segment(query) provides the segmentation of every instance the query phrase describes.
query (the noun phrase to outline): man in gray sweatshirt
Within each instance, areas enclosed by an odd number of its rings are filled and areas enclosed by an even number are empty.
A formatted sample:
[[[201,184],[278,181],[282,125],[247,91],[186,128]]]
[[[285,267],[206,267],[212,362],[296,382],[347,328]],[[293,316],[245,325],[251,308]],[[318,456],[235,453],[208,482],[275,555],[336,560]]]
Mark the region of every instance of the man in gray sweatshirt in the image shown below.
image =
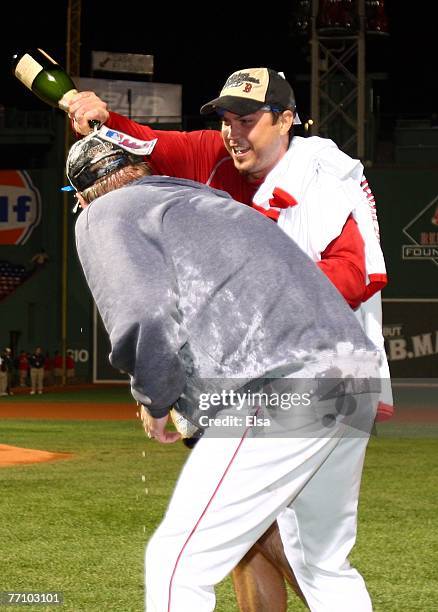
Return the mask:
[[[262,215],[232,200],[227,194],[187,180],[152,176],[131,142],[104,129],[74,144],[67,159],[67,174],[84,209],[76,225],[77,250],[88,283],[110,337],[112,365],[130,375],[132,396],[146,407],[145,429],[160,442],[173,442],[180,436],[165,429],[170,408],[176,401],[187,419],[205,431],[183,468],[163,522],[149,542],[146,555],[146,599],[148,611],[205,611],[214,609],[214,585],[223,579],[284,509],[281,528],[289,531],[287,556],[311,611],[370,612],[372,606],[362,577],[346,560],[355,541],[357,504],[363,460],[374,415],[378,354],[338,291],[294,242]]]

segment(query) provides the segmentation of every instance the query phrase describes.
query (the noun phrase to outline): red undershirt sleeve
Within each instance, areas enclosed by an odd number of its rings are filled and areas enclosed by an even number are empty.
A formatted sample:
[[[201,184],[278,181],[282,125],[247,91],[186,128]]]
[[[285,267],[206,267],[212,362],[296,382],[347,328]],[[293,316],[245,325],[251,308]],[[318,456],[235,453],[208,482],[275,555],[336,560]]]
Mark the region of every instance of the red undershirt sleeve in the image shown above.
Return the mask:
[[[357,308],[362,301],[366,288],[366,270],[365,265],[364,242],[356,223],[354,219],[350,215],[345,224],[340,235],[330,243],[321,255],[321,259],[318,263],[319,268],[323,271],[340,292],[352,308]]]

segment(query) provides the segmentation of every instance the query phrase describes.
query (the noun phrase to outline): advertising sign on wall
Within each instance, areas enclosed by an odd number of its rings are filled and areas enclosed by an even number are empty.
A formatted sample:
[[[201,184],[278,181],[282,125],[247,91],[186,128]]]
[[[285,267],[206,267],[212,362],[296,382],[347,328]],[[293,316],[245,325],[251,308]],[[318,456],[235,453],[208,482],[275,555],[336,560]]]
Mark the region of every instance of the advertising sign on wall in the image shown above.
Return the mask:
[[[438,378],[438,299],[432,300],[385,300],[384,305],[384,325],[383,329],[387,354],[391,372],[392,378]]]
[[[438,266],[438,195],[422,209],[403,229],[403,233],[409,239],[409,244],[402,244],[402,256],[403,260],[431,260]]]
[[[118,53],[102,51],[92,51],[92,70],[97,71],[114,72],[152,75],[154,71],[154,55],[126,53]]]
[[[0,245],[15,245],[24,244],[28,239],[35,227],[40,223],[41,211],[40,195],[38,190],[33,184],[29,176],[25,171],[19,170],[0,170]]]
[[[111,110],[134,120],[145,123],[181,123],[182,91],[182,85],[120,80],[84,78],[78,78],[74,80],[81,91],[92,90],[107,103]]]

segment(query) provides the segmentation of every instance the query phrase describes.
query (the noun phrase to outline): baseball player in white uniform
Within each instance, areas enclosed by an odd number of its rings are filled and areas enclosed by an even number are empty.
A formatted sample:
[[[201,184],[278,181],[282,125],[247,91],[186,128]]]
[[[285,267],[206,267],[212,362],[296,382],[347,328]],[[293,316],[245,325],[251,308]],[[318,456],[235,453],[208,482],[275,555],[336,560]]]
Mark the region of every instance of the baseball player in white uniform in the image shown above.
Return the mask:
[[[205,431],[184,466],[163,521],[148,544],[146,555],[146,608],[151,612],[211,611],[215,609],[214,586],[227,575],[276,518],[280,516],[286,554],[311,610],[319,612],[371,612],[371,602],[362,577],[347,561],[355,541],[358,497],[365,451],[376,410],[380,355],[337,290],[304,252],[276,226],[255,211],[236,203],[226,194],[188,180],[149,176],[141,158],[96,133],[73,145],[67,163],[67,173],[84,207],[76,226],[77,248],[83,270],[111,340],[111,363],[130,374],[133,397],[146,407],[145,423],[150,436],[164,442],[173,442],[180,436],[165,430],[171,404],[176,403],[188,419]],[[328,507],[330,520],[323,518]]]

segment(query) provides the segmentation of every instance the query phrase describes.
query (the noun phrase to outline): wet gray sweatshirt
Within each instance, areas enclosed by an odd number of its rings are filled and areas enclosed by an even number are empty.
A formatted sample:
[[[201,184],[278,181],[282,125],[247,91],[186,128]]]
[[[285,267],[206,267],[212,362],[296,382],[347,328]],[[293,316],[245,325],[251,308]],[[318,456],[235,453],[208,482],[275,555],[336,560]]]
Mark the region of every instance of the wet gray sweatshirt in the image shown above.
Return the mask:
[[[246,206],[234,201],[225,193],[188,180],[154,176],[145,178],[97,199],[80,214],[76,226],[77,251],[88,283],[111,340],[110,361],[114,367],[130,374],[133,398],[144,403],[151,397],[150,413],[156,417],[167,415],[169,406],[182,396],[190,403],[210,380],[247,382],[278,372],[299,371],[309,359],[333,353],[346,343],[359,350],[374,350],[343,297],[305,253],[270,220]]]

